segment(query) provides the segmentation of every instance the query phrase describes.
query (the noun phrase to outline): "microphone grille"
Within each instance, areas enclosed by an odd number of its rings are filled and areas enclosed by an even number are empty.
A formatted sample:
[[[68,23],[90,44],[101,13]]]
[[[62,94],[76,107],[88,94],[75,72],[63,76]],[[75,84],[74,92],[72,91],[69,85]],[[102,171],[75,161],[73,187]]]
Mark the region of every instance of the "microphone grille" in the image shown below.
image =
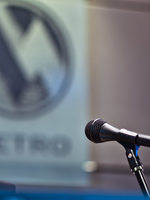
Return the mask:
[[[101,119],[95,119],[97,120],[92,120],[89,122],[87,124],[85,128],[85,134],[88,139],[95,143],[99,143],[102,142],[100,136],[100,130],[103,124],[106,123],[106,122]]]

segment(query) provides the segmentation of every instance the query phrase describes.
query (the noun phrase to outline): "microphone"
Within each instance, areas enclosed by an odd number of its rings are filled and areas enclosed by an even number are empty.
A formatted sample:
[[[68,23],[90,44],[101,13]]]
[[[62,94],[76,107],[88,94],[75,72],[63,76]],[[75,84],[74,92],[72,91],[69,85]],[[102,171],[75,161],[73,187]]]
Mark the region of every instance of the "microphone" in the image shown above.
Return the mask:
[[[145,146],[150,147],[150,137],[149,135],[145,135],[134,132],[124,129],[119,129],[112,126],[106,122],[101,119],[97,119],[89,122],[87,124],[85,128],[85,133],[88,139],[93,142],[96,143],[100,143],[110,141],[116,141],[122,144],[132,144]]]

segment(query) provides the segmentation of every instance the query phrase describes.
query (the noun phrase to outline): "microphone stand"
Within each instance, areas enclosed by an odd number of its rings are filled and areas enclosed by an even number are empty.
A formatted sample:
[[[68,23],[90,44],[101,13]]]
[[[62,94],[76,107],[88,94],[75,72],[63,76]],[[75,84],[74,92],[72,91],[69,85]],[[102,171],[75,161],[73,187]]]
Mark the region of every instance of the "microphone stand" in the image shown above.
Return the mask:
[[[148,185],[144,176],[143,170],[143,166],[138,155],[138,150],[140,146],[132,144],[122,144],[124,147],[126,151],[126,156],[131,170],[135,175],[137,179],[143,194],[145,195],[143,196],[150,198],[150,194],[149,190]]]

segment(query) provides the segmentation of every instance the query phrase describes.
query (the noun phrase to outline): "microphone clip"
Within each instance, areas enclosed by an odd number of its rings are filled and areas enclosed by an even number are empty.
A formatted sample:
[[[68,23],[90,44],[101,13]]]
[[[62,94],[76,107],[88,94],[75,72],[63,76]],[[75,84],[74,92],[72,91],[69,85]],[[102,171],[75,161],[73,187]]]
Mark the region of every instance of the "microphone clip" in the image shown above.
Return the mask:
[[[144,195],[145,196],[149,198],[150,198],[150,195],[148,185],[145,178],[143,171],[143,164],[142,164],[138,155],[138,151],[140,146],[133,144],[123,144],[121,143],[124,147],[126,151],[126,156],[131,170],[133,174],[135,174],[136,177],[138,181],[142,191]]]

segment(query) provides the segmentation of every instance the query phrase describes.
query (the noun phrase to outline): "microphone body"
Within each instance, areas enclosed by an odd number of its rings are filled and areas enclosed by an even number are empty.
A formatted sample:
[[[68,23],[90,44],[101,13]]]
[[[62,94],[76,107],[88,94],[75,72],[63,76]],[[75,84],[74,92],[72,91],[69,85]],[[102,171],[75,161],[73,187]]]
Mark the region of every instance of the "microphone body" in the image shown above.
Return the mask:
[[[95,119],[97,120],[93,120],[88,123],[85,128],[85,133],[88,139],[95,143],[98,143],[110,141],[116,141],[123,144],[132,144],[145,146],[150,147],[150,136],[141,134],[135,132],[129,131],[125,129],[119,129],[112,126],[106,122],[100,119]]]

